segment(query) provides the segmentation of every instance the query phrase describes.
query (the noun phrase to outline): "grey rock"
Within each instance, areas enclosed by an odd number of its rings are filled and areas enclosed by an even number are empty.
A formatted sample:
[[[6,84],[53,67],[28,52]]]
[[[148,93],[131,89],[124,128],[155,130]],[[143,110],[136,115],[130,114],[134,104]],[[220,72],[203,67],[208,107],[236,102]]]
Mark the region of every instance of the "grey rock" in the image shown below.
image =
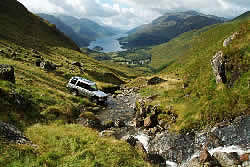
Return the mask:
[[[13,83],[15,83],[15,80],[14,67],[13,67],[9,65],[4,64],[0,64],[0,80],[4,80],[9,81]]]
[[[220,52],[217,52],[213,58],[212,57],[211,63],[213,71],[214,74],[216,79],[216,83],[226,83],[227,79],[226,80],[225,67],[225,59],[222,51],[218,51]]]
[[[234,167],[238,167],[236,166],[240,165],[240,161],[238,156],[236,152],[236,155],[231,153],[220,152],[216,152],[213,154],[213,158],[214,156],[218,161],[222,167],[227,167],[229,166]]]
[[[5,140],[10,142],[14,142],[18,144],[27,144],[32,142],[28,139],[28,138],[23,135],[21,131],[20,131],[14,126],[0,121],[0,138],[1,138]]]
[[[232,145],[245,147],[249,147],[250,135],[249,137],[250,131],[249,127],[250,123],[250,116],[246,116],[244,117],[240,117],[236,119],[232,123],[226,124],[223,126],[218,125],[218,126],[213,128],[209,130],[206,130],[202,132],[181,134],[169,133],[167,130],[159,134],[156,134],[155,138],[150,141],[148,149],[150,153],[158,153],[166,159],[170,161],[176,162],[180,164],[190,158],[195,153],[200,151],[200,145],[207,145],[209,149],[216,148],[220,146],[224,147],[225,146],[232,146]]]
[[[223,47],[227,47],[237,36],[238,35],[240,34],[237,32],[234,33],[230,36],[224,40],[223,45]]]
[[[104,137],[111,137],[115,135],[115,131],[111,130],[103,130],[105,131],[101,131],[99,134],[99,136]]]
[[[40,67],[45,70],[49,71],[53,71],[56,70],[56,65],[48,61],[44,61],[40,63]]]

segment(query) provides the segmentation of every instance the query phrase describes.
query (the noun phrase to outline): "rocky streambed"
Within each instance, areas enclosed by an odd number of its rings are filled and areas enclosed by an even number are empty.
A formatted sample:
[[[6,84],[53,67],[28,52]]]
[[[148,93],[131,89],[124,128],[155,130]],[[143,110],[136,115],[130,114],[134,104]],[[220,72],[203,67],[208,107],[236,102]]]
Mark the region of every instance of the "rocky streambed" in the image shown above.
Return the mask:
[[[228,122],[223,122],[200,132],[195,131],[183,134],[178,134],[169,132],[166,126],[154,120],[154,115],[157,115],[157,106],[151,106],[138,111],[135,104],[141,98],[136,94],[136,90],[123,88],[118,94],[109,97],[106,108],[96,115],[98,118],[106,128],[102,129],[99,136],[113,136],[119,139],[125,140],[133,146],[138,147],[139,142],[140,148],[147,154],[147,158],[150,162],[158,164],[161,166],[183,166],[181,167],[204,166],[250,166],[249,160],[250,148],[250,116],[244,116],[236,118],[234,121]],[[150,112],[151,117],[146,117],[145,112]],[[173,120],[176,116],[170,112]],[[138,104],[143,103],[142,99]]]

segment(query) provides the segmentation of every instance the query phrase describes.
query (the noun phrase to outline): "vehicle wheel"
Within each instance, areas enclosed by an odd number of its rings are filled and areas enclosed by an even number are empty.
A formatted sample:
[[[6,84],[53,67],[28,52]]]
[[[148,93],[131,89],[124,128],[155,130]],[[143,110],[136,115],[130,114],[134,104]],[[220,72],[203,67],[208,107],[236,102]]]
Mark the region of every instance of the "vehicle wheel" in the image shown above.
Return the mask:
[[[78,96],[78,91],[77,90],[73,90],[72,93],[72,95],[77,96]]]

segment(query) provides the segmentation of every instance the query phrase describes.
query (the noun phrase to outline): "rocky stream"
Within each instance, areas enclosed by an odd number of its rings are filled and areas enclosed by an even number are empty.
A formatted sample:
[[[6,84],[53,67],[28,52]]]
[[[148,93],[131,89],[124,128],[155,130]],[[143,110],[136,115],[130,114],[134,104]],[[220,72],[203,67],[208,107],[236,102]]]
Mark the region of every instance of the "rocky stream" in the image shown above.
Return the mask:
[[[142,149],[147,155],[147,160],[160,166],[175,167],[179,166],[183,167],[208,166],[222,166],[243,167],[250,166],[250,116],[239,117],[230,122],[226,122],[226,121],[199,132],[195,131],[183,134],[170,133],[165,127],[161,127],[158,122],[154,123],[153,118],[148,122],[146,117],[140,122],[138,116],[143,111],[137,111],[136,105],[136,101],[144,101],[135,93],[136,89],[130,89],[122,88],[119,94],[111,95],[108,99],[106,108],[97,114],[98,118],[106,128],[102,129],[99,136],[113,136],[119,139],[124,140],[133,146]],[[150,108],[146,108],[147,112],[152,112],[152,117],[157,111],[157,106],[151,106]]]

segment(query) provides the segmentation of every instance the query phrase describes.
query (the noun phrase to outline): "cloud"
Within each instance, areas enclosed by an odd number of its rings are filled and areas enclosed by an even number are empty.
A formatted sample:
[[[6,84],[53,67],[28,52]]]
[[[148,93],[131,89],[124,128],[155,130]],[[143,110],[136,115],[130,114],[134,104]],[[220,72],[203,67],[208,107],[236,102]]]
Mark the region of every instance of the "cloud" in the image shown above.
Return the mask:
[[[132,28],[142,24],[146,24],[150,22],[166,12],[172,11],[195,10],[202,13],[215,15],[225,17],[235,17],[248,10],[250,10],[250,0],[182,0],[156,0],[158,1],[150,0],[42,0],[18,0],[26,6],[30,11],[37,13],[47,13],[49,14],[56,13],[69,15],[81,18],[88,18],[95,21],[99,23],[106,24],[117,27],[126,28]]]

